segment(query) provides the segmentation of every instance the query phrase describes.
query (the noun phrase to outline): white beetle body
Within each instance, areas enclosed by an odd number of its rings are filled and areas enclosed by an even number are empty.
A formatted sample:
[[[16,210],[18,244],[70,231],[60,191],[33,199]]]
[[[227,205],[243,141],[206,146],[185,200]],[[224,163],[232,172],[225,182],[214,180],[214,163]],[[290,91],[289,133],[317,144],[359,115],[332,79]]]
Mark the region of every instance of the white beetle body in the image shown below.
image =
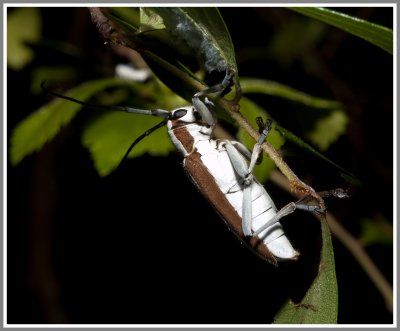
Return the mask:
[[[226,145],[233,142],[226,140],[216,140],[211,138],[213,127],[199,120],[195,107],[183,107],[172,111],[167,124],[169,135],[174,144],[184,157],[184,167],[196,185],[219,213],[233,232],[246,244],[255,251],[258,255],[276,265],[277,260],[296,259],[298,254],[285,235],[280,223],[276,222],[256,236],[250,237],[245,236],[242,229],[242,215],[244,199],[243,194],[243,186],[228,154]],[[255,232],[264,225],[276,215],[277,210],[272,200],[264,188],[254,177],[250,185],[252,217],[251,223],[252,231]],[[185,115],[175,119],[174,112],[182,112],[186,111]],[[244,157],[242,162],[246,163]]]
[[[212,109],[213,104],[207,99],[207,95],[215,93],[220,94],[232,83],[233,71],[227,70],[226,76],[222,83],[197,93],[192,98],[193,105],[176,109],[170,112],[162,109],[149,110],[115,106],[111,109],[136,114],[143,114],[162,117],[163,121],[143,134],[135,140],[129,148],[123,159],[127,157],[134,146],[142,139],[158,128],[166,124],[170,138],[175,146],[184,157],[183,166],[198,189],[209,201],[221,216],[228,226],[245,245],[262,258],[273,264],[277,264],[278,260],[292,260],[297,258],[299,254],[293,247],[285,235],[279,220],[297,209],[323,213],[324,209],[319,206],[312,206],[302,199],[296,202],[291,202],[278,211],[268,193],[252,174],[253,169],[261,152],[261,147],[270,129],[270,123],[260,124],[261,134],[251,153],[239,142],[227,140],[216,140],[211,137],[216,123],[216,119]],[[46,90],[52,95],[84,105],[97,108],[106,106],[93,105]],[[322,196],[348,197],[346,193],[340,189],[331,191],[321,192]],[[248,165],[244,156],[250,161]],[[199,98],[204,97],[204,102]]]

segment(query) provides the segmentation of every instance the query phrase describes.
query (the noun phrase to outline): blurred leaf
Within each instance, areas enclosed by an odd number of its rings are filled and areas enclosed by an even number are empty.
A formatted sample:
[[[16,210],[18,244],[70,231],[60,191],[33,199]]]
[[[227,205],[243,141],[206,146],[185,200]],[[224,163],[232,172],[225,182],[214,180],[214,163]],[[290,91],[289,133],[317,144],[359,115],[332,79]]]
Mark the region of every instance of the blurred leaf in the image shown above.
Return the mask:
[[[361,234],[360,238],[364,245],[380,244],[389,245],[393,245],[393,228],[392,224],[385,219],[381,217],[380,218],[372,219],[366,218],[361,220]]]
[[[269,43],[269,53],[274,59],[278,63],[286,66],[291,65],[294,60],[304,54],[309,50],[315,47],[319,40],[321,40],[326,30],[326,26],[315,20],[306,20],[294,19],[296,20],[291,20],[279,28],[274,34]]]
[[[269,117],[265,111],[260,107],[256,104],[246,98],[242,97],[240,103],[241,111],[244,115],[254,127],[258,127],[257,126],[255,119],[260,116],[262,117],[264,121]],[[274,162],[264,153],[264,155],[262,163],[254,168],[254,174],[260,182],[265,182],[269,176],[271,172],[276,166]],[[276,130],[276,126],[274,122],[273,123],[271,131],[267,136],[267,140],[275,149],[279,149],[283,145],[285,141],[281,134]],[[238,133],[238,140],[244,144],[251,152],[256,142],[248,134],[243,128],[239,128]]]
[[[338,311],[338,291],[336,277],[334,255],[330,231],[325,219],[321,219],[322,243],[321,257],[320,261],[318,274],[304,297],[300,303],[296,304],[290,301],[284,305],[275,317],[274,324],[336,324]]]
[[[139,30],[140,20],[140,10],[139,8],[131,7],[111,7],[113,8],[109,8],[111,12],[113,15],[112,19],[117,21],[123,24],[127,28],[133,31],[137,31]]]
[[[346,132],[346,128],[348,123],[348,117],[342,110],[336,110],[332,111],[330,115],[319,120],[317,122],[313,131],[306,134],[308,139],[315,145],[319,147],[321,151],[326,151],[330,145],[336,141],[340,136]]]
[[[45,81],[50,85],[54,83],[65,81],[77,77],[78,73],[77,68],[67,66],[63,67],[38,67],[33,70],[32,74],[31,93],[34,94],[39,94],[43,91],[40,86],[43,81]]]
[[[82,136],[82,144],[89,149],[96,169],[101,176],[106,176],[118,166],[129,147],[134,140],[150,128],[161,121],[159,118],[143,115],[122,113],[110,111],[88,125],[85,129]],[[133,149],[130,154],[129,158],[140,156],[147,153],[153,156],[164,156],[174,149],[174,148],[166,132],[166,128],[162,127],[140,141]]]
[[[316,108],[327,109],[337,109],[342,107],[341,103],[337,101],[333,100],[324,99],[309,95],[305,93],[282,84],[272,81],[262,79],[250,78],[241,78],[241,85],[243,94],[250,93],[260,93],[283,98],[289,100],[301,103],[307,106]]]
[[[34,58],[34,52],[24,43],[31,42],[29,43],[37,42],[41,36],[41,20],[39,8],[29,7],[17,8],[7,15],[7,63],[9,67],[15,70],[21,70]]]
[[[366,21],[358,18],[325,8],[309,7],[291,7],[289,9],[331,25],[336,27],[370,42],[371,43],[383,49],[392,55],[393,52],[393,31],[383,26]]]
[[[44,106],[43,106],[19,123],[12,133],[10,149],[10,160],[13,165],[17,164],[26,156],[41,149],[45,143],[52,139],[60,130],[64,126],[71,121],[82,106],[73,102],[62,99],[56,99]],[[108,87],[119,85],[126,85],[126,83],[113,79],[104,79],[85,83],[71,90],[67,94],[72,97],[82,101],[87,100],[96,93],[103,90]]]

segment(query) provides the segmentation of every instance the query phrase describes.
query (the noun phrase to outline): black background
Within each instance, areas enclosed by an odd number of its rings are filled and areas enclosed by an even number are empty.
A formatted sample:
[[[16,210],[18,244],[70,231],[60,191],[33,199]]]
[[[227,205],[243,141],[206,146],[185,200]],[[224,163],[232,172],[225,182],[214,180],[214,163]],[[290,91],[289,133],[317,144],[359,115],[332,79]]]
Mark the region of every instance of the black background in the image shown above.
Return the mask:
[[[282,221],[289,236],[303,254],[298,266],[286,265],[276,268],[261,261],[239,243],[200,194],[195,189],[182,169],[180,156],[174,153],[165,158],[144,157],[127,161],[119,171],[101,179],[94,170],[88,151],[81,147],[79,134],[85,115],[80,116],[40,152],[27,158],[16,167],[8,166],[7,233],[8,323],[269,323],[287,296],[300,297],[303,282],[307,283],[312,260],[318,252],[318,223],[301,212]],[[362,187],[352,186],[340,178],[335,170],[309,156],[288,155],[287,161],[300,177],[313,185],[317,190],[338,187],[350,187],[352,195],[350,200],[328,203],[329,209],[356,238],[360,235],[360,218],[382,215],[390,221],[393,217],[393,154],[392,57],[380,49],[331,27],[322,41],[295,57],[289,65],[280,65],[278,59],[266,56],[246,60],[242,51],[251,46],[266,46],[275,33],[298,14],[279,8],[222,8],[221,12],[226,22],[236,49],[240,75],[275,80],[314,95],[339,100],[344,103],[350,119],[348,130],[325,154],[356,175],[363,183]],[[7,93],[8,134],[24,117],[47,101],[47,97],[30,95],[31,73],[35,66],[68,63],[82,69],[82,80],[99,77],[99,70],[111,74],[114,58],[99,36],[85,8],[43,8],[43,37],[66,41],[83,49],[84,58],[56,54],[45,47],[35,47],[35,61],[21,72],[8,71]],[[339,291],[339,323],[392,323],[392,316],[387,310],[383,299],[363,270],[343,245],[333,238]],[[257,100],[284,126],[295,132],[298,119],[276,99],[257,96]],[[366,249],[390,283],[393,275],[392,246],[372,245]],[[392,8],[345,8],[340,10],[392,28]],[[279,208],[292,199],[270,183],[268,188]],[[324,64],[317,70],[304,67],[304,59],[314,55]]]

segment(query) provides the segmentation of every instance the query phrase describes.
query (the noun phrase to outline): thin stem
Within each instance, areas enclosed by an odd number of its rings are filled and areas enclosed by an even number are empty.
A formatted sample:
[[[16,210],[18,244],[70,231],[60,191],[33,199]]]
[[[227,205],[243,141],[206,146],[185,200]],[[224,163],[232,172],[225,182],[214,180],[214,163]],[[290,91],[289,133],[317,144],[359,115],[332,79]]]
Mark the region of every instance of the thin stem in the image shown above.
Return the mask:
[[[316,193],[314,189],[303,182],[298,178],[283,159],[279,153],[271,144],[266,141],[262,145],[263,149],[274,162],[281,171],[289,181],[291,190],[302,194],[309,195],[316,199],[319,203],[322,209],[325,205],[323,199]],[[259,139],[260,135],[258,131],[252,127],[245,117],[226,100],[222,99],[220,102],[220,104],[231,116],[238,124],[242,128],[256,141]]]

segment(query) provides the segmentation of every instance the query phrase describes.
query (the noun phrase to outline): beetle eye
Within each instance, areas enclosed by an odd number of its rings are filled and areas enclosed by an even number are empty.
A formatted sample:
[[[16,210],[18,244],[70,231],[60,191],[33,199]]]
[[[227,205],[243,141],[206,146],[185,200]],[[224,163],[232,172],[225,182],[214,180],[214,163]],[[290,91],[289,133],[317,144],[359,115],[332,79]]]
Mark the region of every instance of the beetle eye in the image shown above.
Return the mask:
[[[173,114],[173,119],[178,119],[186,115],[187,114],[187,110],[185,109],[180,109],[176,110]]]

